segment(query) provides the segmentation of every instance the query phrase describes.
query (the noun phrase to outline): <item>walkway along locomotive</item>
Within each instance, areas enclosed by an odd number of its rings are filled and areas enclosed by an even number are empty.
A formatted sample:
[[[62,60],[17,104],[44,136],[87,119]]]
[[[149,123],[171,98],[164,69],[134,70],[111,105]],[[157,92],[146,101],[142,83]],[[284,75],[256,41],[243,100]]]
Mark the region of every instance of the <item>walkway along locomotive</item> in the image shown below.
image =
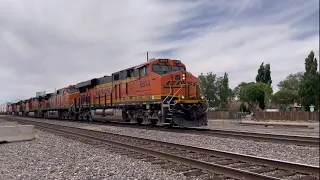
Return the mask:
[[[53,93],[46,94],[43,96],[30,98],[30,99],[11,104],[10,109],[14,115],[31,116],[35,117],[83,120],[96,120],[103,121],[116,120],[133,123],[142,124],[152,124],[185,127],[207,126],[207,106],[206,102],[200,95],[200,90],[197,77],[186,71],[186,67],[180,60],[162,59],[150,59],[146,63],[116,72],[111,75],[93,79],[86,81],[60,89]]]

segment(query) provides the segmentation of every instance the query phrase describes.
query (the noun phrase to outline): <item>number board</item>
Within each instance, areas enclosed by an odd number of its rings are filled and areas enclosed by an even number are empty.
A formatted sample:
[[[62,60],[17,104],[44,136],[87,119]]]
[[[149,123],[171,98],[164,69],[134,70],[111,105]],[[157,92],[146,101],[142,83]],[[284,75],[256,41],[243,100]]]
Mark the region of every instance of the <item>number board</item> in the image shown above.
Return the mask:
[[[141,80],[140,82],[140,86],[141,88],[150,86],[150,80]]]

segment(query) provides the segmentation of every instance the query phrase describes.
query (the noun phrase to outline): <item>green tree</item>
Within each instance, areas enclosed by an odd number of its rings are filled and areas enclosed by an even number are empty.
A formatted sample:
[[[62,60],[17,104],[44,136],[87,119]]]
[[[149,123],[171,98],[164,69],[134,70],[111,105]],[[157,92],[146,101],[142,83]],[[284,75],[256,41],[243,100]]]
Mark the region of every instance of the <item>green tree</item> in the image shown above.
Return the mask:
[[[207,99],[210,106],[211,107],[218,107],[220,103],[219,95],[220,96],[221,79],[211,72],[210,72],[205,75],[201,74],[198,78],[199,78],[200,90],[202,95]]]
[[[244,82],[240,82],[242,83],[238,84],[238,86],[234,88],[233,93],[235,97],[235,98],[240,99],[241,94],[242,96],[243,98],[244,89],[242,88],[249,84],[254,84],[254,82],[248,82],[250,83]]]
[[[315,52],[311,51],[308,56],[305,60],[305,70],[300,86],[299,90],[299,94],[301,98],[301,104],[307,112],[308,110],[309,112],[309,107],[311,104],[316,105],[316,109],[319,108],[319,97],[319,72],[317,72],[318,63],[316,58],[314,57],[314,53]]]
[[[256,77],[256,82],[263,82],[265,74],[264,76],[265,72],[265,70],[264,63],[262,63],[259,68],[258,71],[258,73]]]
[[[214,87],[214,83],[216,79],[216,75],[211,72],[210,72],[205,75],[202,74],[198,76],[200,87],[201,94],[206,98],[210,106],[212,106],[212,105],[215,100]]]
[[[235,98],[235,93],[233,89],[229,88],[228,94],[228,98],[229,102],[230,100],[234,100]]]
[[[272,82],[271,75],[271,68],[269,63],[265,65],[262,63],[259,68],[258,71],[258,73],[256,77],[256,82],[258,83],[262,83],[266,84],[271,88],[269,88],[266,86],[263,87],[268,91],[271,89],[272,90],[272,85],[271,87]],[[262,109],[267,108],[271,106],[270,101],[271,101],[271,97],[272,91],[271,93],[271,94],[266,93],[264,97],[264,103],[260,104],[260,108]],[[262,107],[264,108],[261,108]]]
[[[269,99],[271,96],[272,92],[272,88],[267,84],[260,82],[255,83],[251,82],[252,83],[243,83],[238,86],[239,88],[238,92],[240,101],[245,102],[247,102],[249,107],[250,112],[258,106],[262,109],[264,110],[266,108],[266,104],[268,104]]]
[[[299,87],[301,84],[303,78],[303,74],[305,73],[301,72],[296,72],[298,73],[290,74],[288,75],[285,80],[280,81],[278,85],[280,91],[281,90],[287,90],[295,92],[299,92]]]
[[[265,64],[263,63],[259,66],[258,73],[256,77],[256,82],[260,82],[265,83],[270,85],[272,84],[271,73],[271,69],[270,64],[263,65]]]
[[[316,92],[315,98],[316,102],[315,100],[315,106],[316,104],[318,111],[320,108],[320,73],[318,70],[316,79],[317,85],[316,83],[316,88],[315,92]]]
[[[220,95],[220,108],[225,109],[229,108],[228,107],[228,103],[229,91],[229,85],[228,74],[225,72],[223,77],[221,81],[223,82],[221,82]]]
[[[205,75],[201,74],[198,78],[199,78],[200,90],[202,95],[208,100],[210,107],[218,107],[222,109],[227,109],[228,107],[228,100],[233,97],[233,95],[232,91],[229,87],[229,83],[228,74],[225,72],[223,77],[219,77],[211,72],[210,72]]]
[[[298,102],[300,98],[298,92],[292,91],[293,90],[288,90],[284,89],[286,90],[280,90],[273,95],[272,97],[272,101],[276,103],[280,104],[280,105],[283,109],[287,109],[289,106],[290,105],[295,103],[293,102]]]

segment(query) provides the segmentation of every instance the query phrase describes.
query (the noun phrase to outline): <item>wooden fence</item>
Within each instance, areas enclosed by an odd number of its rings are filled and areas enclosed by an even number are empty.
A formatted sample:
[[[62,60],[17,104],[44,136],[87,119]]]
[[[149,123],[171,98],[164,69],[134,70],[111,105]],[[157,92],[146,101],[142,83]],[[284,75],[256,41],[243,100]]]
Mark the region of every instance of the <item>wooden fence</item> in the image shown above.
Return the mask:
[[[208,111],[208,116],[207,114],[208,119],[229,119],[229,115],[227,111]]]
[[[319,121],[319,112],[304,112],[300,111],[282,112],[265,112],[260,111],[253,113],[255,114],[254,118],[251,119],[254,120],[279,120],[298,121],[307,121],[311,120],[315,121]],[[220,111],[209,111],[208,114],[208,119],[234,119],[237,117],[233,117],[234,112]]]
[[[280,120],[299,121],[307,121],[311,120],[315,121],[319,121],[319,112],[304,112],[300,111],[282,112],[263,112],[259,111],[261,112],[256,112],[254,113],[255,115],[254,119],[259,120]]]

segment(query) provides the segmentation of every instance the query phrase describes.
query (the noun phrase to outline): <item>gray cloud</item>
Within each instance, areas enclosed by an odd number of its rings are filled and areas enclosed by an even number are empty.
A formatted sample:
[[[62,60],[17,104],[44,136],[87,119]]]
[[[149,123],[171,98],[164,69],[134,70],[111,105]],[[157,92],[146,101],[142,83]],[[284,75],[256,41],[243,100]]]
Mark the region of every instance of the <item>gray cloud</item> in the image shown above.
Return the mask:
[[[262,61],[271,64],[274,85],[288,74],[299,70],[303,70],[304,58],[311,49],[319,51],[318,42],[319,38],[318,34],[304,35],[312,30],[318,30],[314,25],[307,27],[296,26],[299,21],[318,11],[317,1],[310,1],[301,5],[298,0],[288,4],[283,1],[263,12],[266,6],[265,1],[230,1],[218,0],[213,2],[208,0],[198,1],[164,1],[156,0],[126,1],[122,0],[112,1],[90,1],[82,0],[66,1],[58,0],[54,1],[16,0],[9,1],[0,0],[0,102],[6,100],[27,98],[35,95],[35,91],[43,91],[52,92],[56,88],[62,87],[95,77],[106,75],[130,66],[136,65],[145,61],[145,53],[148,49],[152,56],[160,54],[152,52],[170,52],[171,57],[183,60],[191,72],[196,75],[202,72],[212,71],[221,75],[225,71],[229,72],[231,86],[233,87],[242,81],[253,81],[257,70]],[[301,33],[307,38],[299,39],[293,39]],[[256,15],[251,13],[261,11]]]

